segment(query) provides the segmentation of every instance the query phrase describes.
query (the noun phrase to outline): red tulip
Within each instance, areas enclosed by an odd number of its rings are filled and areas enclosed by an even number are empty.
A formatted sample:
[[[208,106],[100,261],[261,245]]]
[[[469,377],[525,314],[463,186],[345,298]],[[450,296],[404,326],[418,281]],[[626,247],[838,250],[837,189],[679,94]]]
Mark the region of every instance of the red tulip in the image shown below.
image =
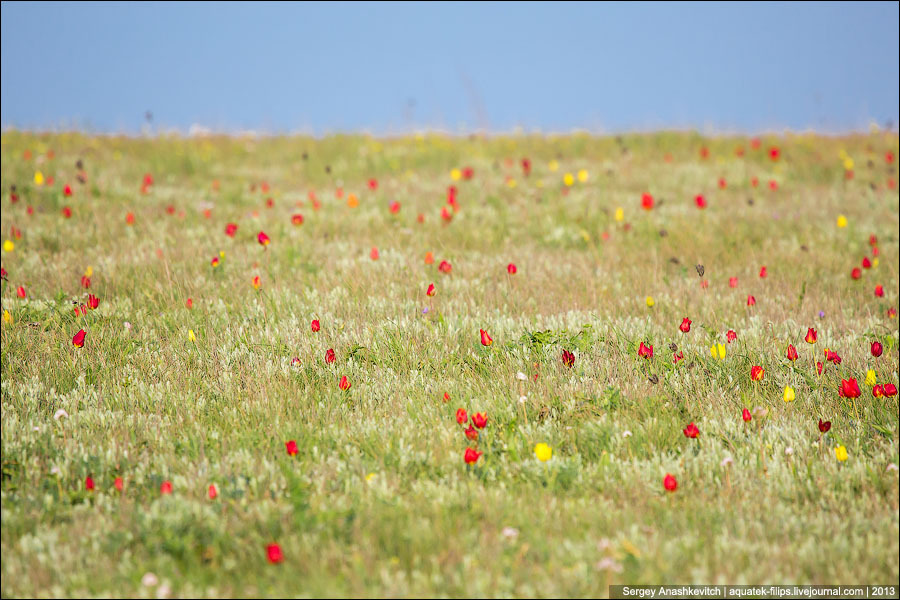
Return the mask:
[[[94,491],[95,487],[95,483],[91,476],[87,476],[85,479],[85,489],[88,491]]]
[[[472,440],[477,440],[479,434],[477,430],[474,426],[470,425],[464,432],[467,439]]]
[[[641,341],[639,347],[638,352],[638,356],[642,358],[649,359],[653,357],[653,345],[645,345],[643,341]]]
[[[524,176],[527,177],[530,175],[531,169],[531,162],[529,158],[524,158],[521,160],[521,164]]]
[[[730,277],[729,280],[729,286],[732,288],[736,288],[738,284],[738,280],[737,277]]]
[[[575,356],[571,351],[564,349],[562,352],[562,361],[564,365],[570,368],[574,366]]]
[[[451,398],[448,392],[444,392],[443,398],[443,402],[449,402]]]
[[[751,380],[756,381],[760,381],[764,378],[765,370],[760,366],[756,365],[751,367]]]
[[[168,205],[166,208],[166,212],[170,215],[174,215],[176,210],[175,206],[173,205]]]
[[[452,205],[456,202],[458,189],[452,185],[447,188],[447,202]]]
[[[430,283],[426,291],[426,295],[430,297],[434,296],[436,292],[436,289],[433,283]]]
[[[293,225],[298,226],[302,225],[304,222],[304,218],[302,214],[298,213],[292,216],[291,220]]]
[[[368,184],[369,189],[373,191],[377,190],[378,184],[377,179],[373,178],[369,179]]]
[[[755,177],[755,176],[751,178],[751,186],[755,188],[758,187],[759,182],[758,177]]]
[[[872,264],[872,263],[868,257],[866,257],[868,256],[864,257],[861,264],[863,268],[867,269],[871,268]]]
[[[882,387],[886,397],[892,397],[897,395],[897,386],[892,383],[885,383]]]
[[[192,309],[193,307],[193,302],[192,298],[188,298],[186,301],[186,306],[188,309]]]
[[[22,299],[26,299],[26,291],[24,287],[20,285],[17,289],[17,296]]]
[[[320,323],[318,319],[314,319],[311,323],[311,329],[314,333],[319,331],[320,329]]]
[[[687,317],[685,317],[682,322],[679,328],[682,333],[686,333],[690,332],[692,321]]]
[[[473,178],[474,172],[473,168],[471,167],[464,167],[462,170],[462,176],[464,180],[470,180]]]
[[[299,366],[302,364],[300,358],[298,357],[294,357],[291,359],[291,363],[290,363],[292,367]]]
[[[262,231],[261,230],[258,234],[257,239],[258,239],[258,243],[264,247],[266,247],[270,242],[270,238]]]
[[[825,433],[829,431],[832,425],[830,421],[822,421],[820,418],[818,422],[818,427],[821,433]]]
[[[342,391],[346,391],[350,389],[351,385],[352,385],[346,375],[342,376],[339,382],[339,387]]]
[[[230,237],[234,237],[238,228],[238,225],[234,223],[228,223],[225,227],[225,234]]]
[[[399,202],[397,201],[392,201],[389,206],[389,210],[392,214],[396,214],[399,213],[401,206]]]
[[[472,423],[475,427],[479,429],[483,429],[486,425],[488,418],[484,413],[475,413],[472,417]]]
[[[286,451],[289,456],[293,456],[297,455],[299,451],[298,446],[295,440],[290,440],[285,443]]]
[[[72,344],[76,347],[80,348],[84,346],[86,333],[82,328],[74,336],[72,340]]]
[[[766,266],[762,266],[760,269],[759,276],[761,278],[763,278],[767,277],[767,270]]]
[[[877,358],[881,356],[883,352],[883,347],[881,343],[877,341],[874,341],[871,346],[871,352],[872,356]]]
[[[160,487],[160,493],[164,495],[168,495],[172,493],[173,489],[172,483],[169,481],[164,481]]]
[[[836,352],[828,350],[827,352],[826,359],[827,360],[835,364],[841,364],[842,360],[840,356]]]
[[[884,392],[883,387],[882,385],[877,384],[873,386],[872,390],[872,394],[874,398],[879,398],[884,396]]]
[[[742,418],[744,422],[750,422],[752,419],[752,415],[750,411],[746,408],[745,407],[742,411]]]
[[[99,304],[99,299],[95,296],[93,294],[89,294],[88,299],[88,305],[90,309],[95,310],[98,308]]]
[[[114,481],[114,486],[117,491],[122,492],[124,488],[124,482],[122,477],[116,477]]]
[[[282,563],[284,558],[282,550],[280,546],[276,543],[270,543],[266,548],[268,561],[272,564],[277,564]]]
[[[851,274],[851,278],[855,280],[857,280],[861,278],[862,272],[860,268],[856,267],[852,269]]]
[[[654,199],[652,195],[648,193],[642,194],[641,205],[643,209],[648,211],[652,209],[654,205]]]
[[[815,344],[817,341],[817,331],[813,328],[808,328],[808,331],[805,337],[805,341],[809,344]]]
[[[84,275],[81,278],[81,282],[82,286],[86,289],[90,288],[91,283],[91,279],[88,276]]]
[[[663,482],[665,490],[672,492],[676,491],[677,487],[677,482],[676,478],[672,475],[667,473],[664,478]]]
[[[452,220],[452,214],[449,209],[445,206],[443,206],[441,212],[441,217],[443,220],[448,222]]]
[[[897,311],[895,307],[890,307],[887,311],[887,316],[892,319],[897,317]]]
[[[727,183],[725,179],[721,177],[718,181],[718,187],[721,189],[726,189],[727,187]]]
[[[700,155],[701,159],[706,159],[708,158],[710,153],[708,148],[706,147],[701,147],[700,151]]]
[[[884,293],[883,286],[879,284],[875,286],[875,290],[874,293],[876,297],[884,297]]]
[[[792,361],[796,361],[799,357],[798,353],[795,347],[790,343],[787,350],[787,356],[788,360]]]
[[[211,261],[211,263],[210,263],[212,267],[218,267],[220,263],[220,260],[218,256],[214,256]]]
[[[684,359],[683,352],[680,351],[676,353],[673,353],[673,364],[677,364],[680,361]]]
[[[371,259],[374,260],[378,260],[379,256],[379,252],[377,248],[378,247],[372,247],[370,254]]]
[[[777,161],[780,157],[780,152],[779,148],[775,147],[771,147],[769,151],[769,156],[772,161]]]
[[[752,295],[748,295],[747,300],[747,306],[753,306],[756,304],[756,300],[754,296]]]
[[[438,270],[446,274],[448,274],[452,271],[452,267],[450,263],[446,260],[442,260],[439,265]]]
[[[329,364],[335,362],[336,358],[334,349],[329,348],[326,352],[325,357],[325,362]]]
[[[697,426],[692,421],[683,431],[684,435],[689,438],[694,439],[698,437],[700,432]]]
[[[489,334],[484,330],[480,328],[481,344],[484,346],[490,346],[493,341]]]
[[[62,210],[62,215],[63,213],[64,218],[71,218],[72,214],[72,209],[68,206],[64,206]]]
[[[483,453],[471,448],[467,448],[465,452],[464,457],[465,463],[470,465],[475,464]]]
[[[818,361],[817,360],[816,365],[817,374],[820,376],[822,375],[824,368],[824,366],[822,362]]]
[[[73,192],[71,186],[68,184],[66,184],[63,191],[65,196],[68,197],[72,196]]]
[[[458,408],[456,412],[456,419],[459,424],[465,424],[468,420],[468,416],[466,410],[463,408]]]
[[[697,195],[695,198],[695,202],[698,209],[705,209],[707,205],[707,201],[703,195]]]
[[[513,263],[509,263],[507,267],[507,270],[509,275],[513,275],[517,273],[517,268],[515,264]]]
[[[856,379],[852,378],[848,380],[841,379],[841,385],[839,389],[839,395],[846,398],[856,398],[860,396],[861,392]]]
[[[729,330],[726,334],[726,339],[728,343],[730,343],[737,339],[737,334],[733,330]]]

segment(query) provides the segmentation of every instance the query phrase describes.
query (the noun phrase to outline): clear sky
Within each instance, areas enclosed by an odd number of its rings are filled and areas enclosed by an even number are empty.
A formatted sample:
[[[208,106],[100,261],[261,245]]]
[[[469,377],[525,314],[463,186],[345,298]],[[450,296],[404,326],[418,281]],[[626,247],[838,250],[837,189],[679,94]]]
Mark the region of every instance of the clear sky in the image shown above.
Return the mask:
[[[149,108],[156,127],[188,129],[194,123],[220,130],[301,131],[318,134],[340,130],[391,133],[417,128],[440,128],[456,132],[476,129],[566,131],[576,127],[596,131],[695,127],[701,131],[807,129],[832,132],[866,128],[870,121],[897,123],[900,101],[900,48],[898,3],[684,3],[670,4],[494,3],[432,4],[392,3],[205,4],[3,2],[0,125],[24,128],[78,128],[104,132],[139,131]]]

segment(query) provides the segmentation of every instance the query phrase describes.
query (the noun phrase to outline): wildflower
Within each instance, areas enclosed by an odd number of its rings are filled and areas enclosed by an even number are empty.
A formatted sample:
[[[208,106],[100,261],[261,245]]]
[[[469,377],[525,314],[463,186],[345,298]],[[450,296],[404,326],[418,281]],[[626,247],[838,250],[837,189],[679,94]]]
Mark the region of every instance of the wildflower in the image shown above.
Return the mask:
[[[267,557],[268,561],[272,564],[278,564],[282,562],[284,558],[282,550],[280,546],[276,543],[272,543],[266,546]]]
[[[472,440],[477,440],[479,434],[477,430],[474,426],[470,425],[464,432],[467,439]]]
[[[860,396],[861,392],[856,379],[852,378],[846,380],[842,379],[840,388],[839,389],[839,395],[846,398],[856,398]]]
[[[61,418],[66,417],[64,418],[69,418],[68,412],[61,408],[54,413],[54,414],[53,418],[58,421]]]
[[[261,279],[259,275],[253,277],[252,282],[252,287],[258,291],[261,287]]]
[[[466,410],[463,408],[458,408],[456,412],[456,420],[460,425],[465,424],[468,420],[468,416]]]
[[[346,391],[350,389],[351,385],[352,385],[346,375],[342,376],[339,382],[339,387],[342,391]]]
[[[624,430],[622,433],[623,438],[627,439],[633,435],[631,431],[629,430]]]
[[[796,361],[799,357],[798,353],[795,347],[790,343],[787,350],[787,356],[788,360],[792,361]]]
[[[744,422],[749,422],[753,419],[752,418],[751,412],[747,408],[743,408],[742,413],[742,418]]]
[[[697,195],[695,198],[695,203],[698,209],[705,209],[707,205],[706,198],[702,195]]]
[[[672,492],[676,491],[677,487],[677,481],[675,477],[667,472],[663,480],[663,484],[666,491]]]
[[[756,381],[760,381],[764,378],[765,370],[760,366],[756,365],[751,367],[751,380]]]
[[[654,204],[654,199],[652,195],[648,193],[642,193],[641,203],[642,209],[649,211],[653,208]]]
[[[378,260],[379,256],[379,252],[377,247],[372,247],[371,251],[370,252],[370,256],[372,260]]]
[[[285,443],[286,451],[289,456],[293,456],[297,455],[299,451],[297,443],[295,440],[290,440]]]
[[[732,330],[728,330],[726,334],[726,339],[728,343],[730,343],[737,339],[737,333]]]
[[[873,357],[877,358],[881,356],[883,352],[883,346],[879,341],[874,341],[871,346],[871,353]]]
[[[720,360],[724,360],[726,356],[727,351],[725,345],[718,343],[713,345],[710,349],[712,357]]]
[[[515,275],[517,272],[517,268],[515,264],[510,262],[507,266],[507,271],[509,275]]]
[[[426,254],[424,260],[425,264],[429,265],[434,263],[434,257],[432,252],[426,252]]]
[[[73,336],[72,343],[75,347],[80,348],[84,347],[86,333],[85,330],[81,329]]]
[[[85,479],[85,489],[88,491],[94,491],[95,487],[95,483],[92,477],[88,475]]]
[[[795,394],[794,389],[790,386],[786,386],[783,393],[783,398],[785,402],[792,402],[795,398]]]
[[[325,358],[325,362],[329,364],[334,363],[336,359],[336,357],[334,349],[330,348],[326,351]]]
[[[876,284],[874,291],[874,295],[877,297],[884,297],[884,290],[882,285],[878,284],[877,286]]]
[[[759,277],[762,278],[763,278],[767,277],[767,270],[766,266],[762,266],[759,273]]]
[[[24,287],[20,285],[17,289],[17,296],[22,299],[26,299],[26,291]]]
[[[214,500],[216,499],[218,495],[218,491],[215,485],[216,484],[210,484],[208,488],[208,496],[210,500]]]
[[[655,301],[654,300],[651,296],[647,296],[645,301],[647,306],[651,308],[655,305]]]
[[[882,386],[885,397],[892,397],[897,395],[897,386],[892,383],[886,383]]]
[[[873,369],[869,369],[866,374],[865,380],[865,384],[870,387],[874,386],[877,382],[876,375]]]
[[[114,486],[117,491],[122,492],[124,488],[124,482],[122,477],[116,477],[114,481]]]
[[[538,443],[534,449],[534,453],[537,459],[542,462],[546,462],[551,459],[552,455],[552,448],[545,443]]]
[[[845,462],[848,458],[848,453],[846,449],[843,445],[840,445],[835,448],[835,455],[836,459],[840,462]]]
[[[485,330],[481,329],[480,328],[481,344],[484,346],[489,346],[492,344],[493,340]]]
[[[516,539],[519,535],[519,531],[515,528],[509,526],[502,528],[501,534],[506,538],[512,540]]]
[[[14,251],[15,245],[13,241],[11,240],[5,240],[3,244],[3,248],[5,252],[10,253]]]
[[[573,185],[575,180],[573,175],[570,173],[565,173],[563,179],[565,186],[569,187]]]
[[[268,246],[270,242],[270,238],[261,230],[258,234],[257,239],[259,244],[264,247]]]
[[[472,417],[472,422],[475,427],[479,429],[483,429],[487,423],[487,416],[483,413],[475,413]]]
[[[238,228],[238,225],[234,223],[228,223],[225,227],[225,234],[230,237],[235,237],[236,232]]]
[[[194,342],[196,341],[196,337],[193,330],[191,329],[189,329],[188,333],[188,337],[190,342]]]
[[[838,215],[836,223],[838,228],[844,228],[847,226],[848,222],[847,218],[843,215]]]
[[[805,341],[809,344],[815,344],[817,341],[817,331],[813,328],[808,328],[808,331],[805,337]]]
[[[734,288],[736,288],[738,284],[738,278],[736,277],[730,277],[729,280],[729,287]]]
[[[747,306],[753,306],[756,304],[756,300],[754,296],[752,295],[748,295],[747,300]]]
[[[476,450],[472,448],[466,448],[464,455],[464,460],[466,464],[470,465],[475,464],[483,453]]]
[[[171,482],[167,480],[162,483],[160,487],[160,493],[163,495],[169,495],[173,492],[173,487]]]
[[[320,329],[320,323],[318,319],[315,319],[311,321],[311,329],[314,333],[319,331]]]
[[[618,207],[614,213],[614,217],[617,222],[620,222],[624,220],[624,212],[623,208],[619,207]]]
[[[689,438],[694,439],[698,437],[700,432],[697,426],[692,421],[683,431],[684,435]]]
[[[520,371],[516,373],[516,379],[520,381],[526,381],[527,379],[527,375]]]
[[[724,458],[723,459],[720,463],[720,466],[724,468],[729,466],[733,464],[733,462],[734,462],[732,457],[729,456]]]
[[[298,213],[293,215],[292,214],[291,220],[292,224],[296,226],[301,226],[304,222],[304,218],[302,214]]]
[[[653,345],[645,345],[643,341],[641,341],[639,347],[638,352],[638,356],[642,358],[649,359],[653,357]]]
[[[562,352],[562,361],[564,365],[571,368],[574,364],[575,358],[574,354],[570,351],[564,349]]]
[[[679,328],[682,333],[686,333],[690,332],[690,330],[692,322],[688,317],[685,317],[682,322]]]
[[[427,296],[432,297],[436,294],[436,289],[433,283],[432,283],[427,287],[426,294]]]
[[[853,280],[857,280],[861,278],[862,274],[860,267],[856,267],[852,269],[851,273],[851,277]]]
[[[880,398],[884,396],[884,390],[882,385],[876,385],[872,386],[872,394],[874,398]]]
[[[442,272],[446,274],[447,274],[451,273],[452,269],[452,265],[447,261],[446,260],[442,260],[439,265],[438,269]]]

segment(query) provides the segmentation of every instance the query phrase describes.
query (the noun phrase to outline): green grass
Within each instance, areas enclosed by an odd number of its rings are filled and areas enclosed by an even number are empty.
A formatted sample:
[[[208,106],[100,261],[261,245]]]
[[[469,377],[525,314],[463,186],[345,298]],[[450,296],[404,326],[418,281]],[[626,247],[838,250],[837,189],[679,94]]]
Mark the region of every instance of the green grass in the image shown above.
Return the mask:
[[[768,137],[754,150],[749,139],[676,134],[451,139],[438,136],[378,140],[366,137],[154,139],[8,133],[2,134],[2,232],[16,247],[1,256],[10,281],[3,283],[2,372],[2,596],[596,596],[618,583],[886,584],[898,580],[898,399],[873,397],[864,380],[870,368],[880,383],[898,383],[898,321],[887,314],[898,297],[898,205],[895,134]],[[489,415],[474,467],[462,461],[468,442],[454,416],[458,407]],[[871,253],[869,235],[878,236],[878,264],[853,281],[850,270]],[[439,216],[450,184],[458,186],[459,210],[448,224]],[[855,377],[863,392],[854,402],[838,396],[840,380]],[[730,328],[739,334],[722,362],[709,355]],[[100,298],[100,308],[77,317],[72,308],[91,292]],[[825,347],[839,352],[843,362],[814,374]],[[540,441],[553,447],[552,460],[542,464],[532,451]],[[278,542],[284,563],[268,564],[265,546]],[[472,180],[451,181],[451,168],[474,167]],[[583,169],[588,179],[566,188],[562,175]],[[642,340],[655,346],[652,361],[637,358]],[[854,158],[854,177],[846,180],[841,153]],[[742,408],[769,410],[745,425]],[[657,199],[653,211],[640,210],[644,191]],[[662,488],[666,472],[679,480],[674,494]],[[802,341],[808,326],[820,333],[815,347]],[[693,420],[701,431],[694,441],[681,432]],[[762,382],[749,381],[753,364],[766,369]],[[83,349],[70,340],[81,327],[88,332]],[[793,365],[784,356],[789,342],[801,353]],[[88,183],[77,182],[76,160],[83,160]],[[560,359],[563,348],[576,354],[571,370]],[[832,420],[833,429],[821,438],[818,419]],[[781,400],[786,384],[797,391],[794,403]],[[265,251],[255,239],[261,229],[272,239]],[[493,346],[480,345],[479,328],[491,333]],[[228,221],[240,225],[233,240],[223,233]],[[875,339],[885,346],[880,359],[869,354]],[[689,334],[677,330],[685,315],[694,321]],[[534,166],[526,178],[518,163],[525,156]],[[152,173],[155,183],[142,194],[143,174]],[[838,444],[849,451],[846,463],[834,458]],[[701,212],[693,200],[701,192],[710,205]],[[93,270],[89,291],[80,284],[87,267]],[[286,454],[287,440],[297,440],[299,455]],[[55,184],[35,185],[38,169]],[[437,271],[442,259],[453,264],[450,275]],[[343,374],[353,385],[347,392],[337,388]],[[767,154],[774,144],[782,150],[776,163]],[[685,359],[673,365],[673,342]]]

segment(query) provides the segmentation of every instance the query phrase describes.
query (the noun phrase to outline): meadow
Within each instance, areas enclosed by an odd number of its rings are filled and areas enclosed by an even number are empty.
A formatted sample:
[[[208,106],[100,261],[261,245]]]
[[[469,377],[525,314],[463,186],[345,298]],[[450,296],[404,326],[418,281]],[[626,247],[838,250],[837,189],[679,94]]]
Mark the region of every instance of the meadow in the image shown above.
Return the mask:
[[[392,139],[349,134],[324,137],[121,137],[5,131],[2,135],[2,596],[222,596],[605,596],[611,584],[896,584],[900,575],[898,507],[898,134],[875,130],[841,137],[801,134],[703,137],[695,133],[471,137],[423,135]]]

